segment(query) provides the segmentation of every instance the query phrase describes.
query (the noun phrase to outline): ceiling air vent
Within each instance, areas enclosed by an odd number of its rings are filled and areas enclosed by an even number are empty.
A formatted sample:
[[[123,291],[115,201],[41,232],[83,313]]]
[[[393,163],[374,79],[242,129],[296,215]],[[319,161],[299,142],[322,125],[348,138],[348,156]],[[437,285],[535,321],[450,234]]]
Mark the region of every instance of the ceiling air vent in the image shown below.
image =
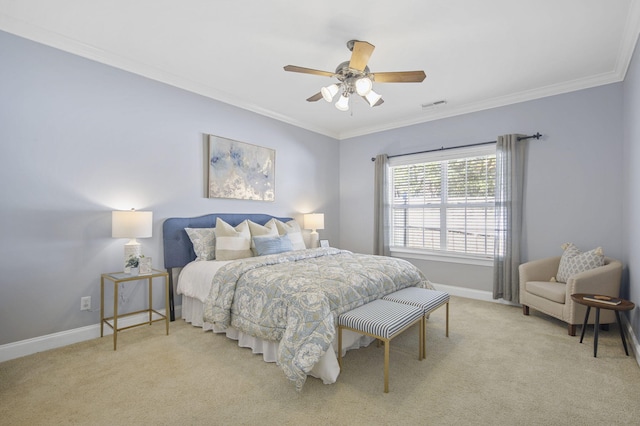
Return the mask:
[[[448,101],[444,100],[440,100],[430,103],[422,104],[422,110],[428,110],[446,105]]]

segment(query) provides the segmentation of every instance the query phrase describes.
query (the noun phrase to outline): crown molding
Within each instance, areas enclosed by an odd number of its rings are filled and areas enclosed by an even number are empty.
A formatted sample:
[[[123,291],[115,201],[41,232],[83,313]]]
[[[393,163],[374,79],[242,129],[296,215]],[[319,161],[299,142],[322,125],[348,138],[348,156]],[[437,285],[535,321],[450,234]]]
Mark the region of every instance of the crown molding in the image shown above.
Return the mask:
[[[379,126],[357,129],[353,131],[340,133],[338,139],[341,140],[395,129],[437,120],[510,105],[595,87],[618,82],[624,80],[625,69],[598,75],[563,83],[546,86],[500,97],[493,98],[482,101],[455,106],[448,104],[423,115]]]
[[[24,38],[70,53],[187,91],[300,128],[338,140],[342,140],[390,130],[514,104],[570,92],[623,81],[631,61],[638,37],[638,33],[636,29],[640,28],[640,2],[631,2],[624,33],[614,70],[603,74],[533,89],[517,93],[456,106],[450,104],[410,118],[376,126],[365,126],[343,132],[338,132],[322,127],[315,126],[269,110],[228,93],[217,90],[211,87],[179,76],[138,61],[59,34],[0,13],[0,29]]]
[[[22,21],[0,13],[0,30],[10,33],[23,38],[119,69],[206,97],[214,100],[268,117],[301,128],[336,139],[340,135],[325,128],[316,127],[293,119],[289,117],[261,107],[241,99],[229,93],[220,91],[203,84],[187,79],[133,59],[104,50],[97,47],[63,35]]]

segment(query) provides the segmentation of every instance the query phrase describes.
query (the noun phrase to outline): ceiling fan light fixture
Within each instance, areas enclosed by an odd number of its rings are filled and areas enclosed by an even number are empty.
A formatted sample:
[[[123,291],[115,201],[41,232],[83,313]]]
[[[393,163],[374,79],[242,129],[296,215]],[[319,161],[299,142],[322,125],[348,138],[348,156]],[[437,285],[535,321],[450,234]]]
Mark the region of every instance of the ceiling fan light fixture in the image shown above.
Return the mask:
[[[356,92],[361,96],[365,96],[369,94],[371,92],[372,88],[372,82],[370,78],[366,77],[362,77],[362,78],[357,79],[355,83]]]
[[[336,108],[342,111],[349,111],[349,96],[356,93],[360,96],[372,107],[381,105],[384,101],[381,96],[372,90],[373,82],[382,83],[406,83],[411,82],[418,83],[423,81],[427,75],[422,70],[393,72],[380,72],[372,73],[367,65],[375,46],[365,41],[351,40],[347,42],[347,46],[351,53],[350,59],[339,64],[333,72],[291,65],[284,66],[285,71],[329,77],[338,79],[339,83],[329,85],[321,88],[319,92],[306,99],[307,102],[316,102],[322,98],[331,103],[340,92],[340,99],[335,103]]]
[[[349,98],[343,94],[336,103],[335,106],[338,110],[343,111],[347,111],[349,108]]]
[[[368,94],[364,96],[365,100],[367,101],[370,107],[372,107],[376,105],[381,98],[382,96],[372,90],[368,93]]]
[[[321,92],[322,96],[327,102],[331,102],[334,96],[338,93],[339,89],[339,87],[337,84],[334,84],[321,88]]]

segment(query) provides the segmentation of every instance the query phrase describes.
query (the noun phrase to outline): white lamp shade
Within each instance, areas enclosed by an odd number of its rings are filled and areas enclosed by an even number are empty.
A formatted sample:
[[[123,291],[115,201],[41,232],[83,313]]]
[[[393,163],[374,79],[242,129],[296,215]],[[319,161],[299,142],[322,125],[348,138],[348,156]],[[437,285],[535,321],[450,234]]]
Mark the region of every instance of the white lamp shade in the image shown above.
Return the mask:
[[[338,101],[336,102],[335,107],[340,110],[343,111],[347,111],[349,108],[349,99],[347,96],[341,95]]]
[[[337,84],[333,84],[331,85],[326,87],[322,87],[321,89],[321,93],[323,97],[327,102],[331,102],[334,96],[338,93],[339,89],[338,85]]]
[[[152,231],[153,223],[152,212],[148,211],[137,211],[133,209],[129,211],[112,211],[112,238],[128,238],[132,239],[139,238],[147,238],[152,237]]]
[[[365,96],[371,92],[372,88],[372,82],[368,77],[364,77],[359,79],[355,81],[356,92],[361,96]]]
[[[372,90],[365,96],[366,101],[369,103],[370,107],[371,107],[375,106],[377,102],[383,97]]]
[[[324,229],[324,214],[320,213],[314,213],[310,214],[304,214],[304,228],[313,230]]]

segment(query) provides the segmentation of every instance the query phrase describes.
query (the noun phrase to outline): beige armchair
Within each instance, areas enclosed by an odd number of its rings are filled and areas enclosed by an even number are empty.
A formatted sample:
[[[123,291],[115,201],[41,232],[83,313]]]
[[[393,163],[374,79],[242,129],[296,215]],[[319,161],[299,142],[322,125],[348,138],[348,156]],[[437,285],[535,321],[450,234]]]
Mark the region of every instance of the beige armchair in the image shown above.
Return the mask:
[[[620,285],[622,272],[622,263],[614,259],[605,257],[605,265],[571,276],[566,283],[549,281],[557,274],[561,256],[526,262],[519,266],[519,299],[522,306],[524,315],[529,315],[529,309],[531,308],[561,320],[568,323],[568,334],[572,336],[576,335],[576,324],[583,324],[587,306],[580,305],[572,301],[571,294],[582,293],[601,294],[619,298]],[[614,310],[602,310],[600,314],[600,324],[607,324],[616,322]],[[595,324],[595,310],[591,310],[588,324]]]

